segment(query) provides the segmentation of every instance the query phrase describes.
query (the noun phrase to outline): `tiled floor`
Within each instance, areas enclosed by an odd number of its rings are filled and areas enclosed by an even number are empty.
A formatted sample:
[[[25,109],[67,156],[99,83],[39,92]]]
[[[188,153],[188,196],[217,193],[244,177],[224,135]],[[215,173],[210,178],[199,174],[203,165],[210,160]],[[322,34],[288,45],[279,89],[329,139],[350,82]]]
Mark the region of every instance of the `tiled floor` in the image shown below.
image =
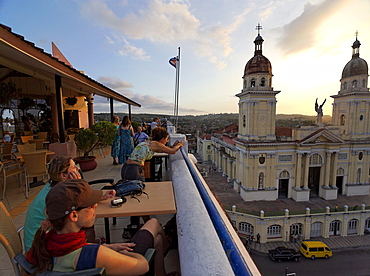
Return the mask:
[[[16,227],[18,228],[24,224],[27,208],[37,194],[42,188],[43,186],[36,187],[31,189],[29,199],[25,199],[24,187],[18,187],[18,178],[16,176],[7,183],[6,195],[3,202],[12,216]],[[121,165],[116,166],[112,165],[112,159],[109,155],[109,149],[107,148],[105,152],[107,154],[105,158],[101,156],[97,159],[98,165],[95,170],[82,173],[85,180],[89,181],[97,179],[112,178],[117,182],[120,178]],[[1,245],[0,248],[0,276],[4,276],[15,275],[11,263],[5,250]],[[122,236],[122,231],[123,227],[129,224],[129,218],[117,218],[117,225],[111,225],[111,236],[112,242],[123,242]],[[175,271],[179,271],[179,264],[178,255],[176,250],[171,250],[165,260],[167,272]],[[97,219],[95,225],[96,236],[100,237],[104,236],[104,219]],[[159,215],[157,216],[151,216],[157,218],[163,226],[173,215]],[[163,180],[168,180],[169,173],[163,172]],[[3,183],[1,182],[1,187],[0,191],[2,194]]]

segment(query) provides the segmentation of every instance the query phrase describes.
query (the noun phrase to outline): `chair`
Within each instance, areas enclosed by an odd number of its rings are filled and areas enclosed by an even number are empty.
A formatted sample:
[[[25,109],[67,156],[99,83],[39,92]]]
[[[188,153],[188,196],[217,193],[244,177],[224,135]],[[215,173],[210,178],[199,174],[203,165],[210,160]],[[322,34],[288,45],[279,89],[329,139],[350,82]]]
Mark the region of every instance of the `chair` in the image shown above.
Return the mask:
[[[29,140],[33,140],[34,136],[33,138],[33,135],[28,135],[30,136],[21,136],[21,140],[23,144],[27,144]]]
[[[11,217],[9,213],[2,202],[0,202],[0,241],[6,250],[11,261],[12,262],[14,271],[16,276],[21,276],[21,268],[28,273],[32,273],[34,269],[23,254],[22,240],[19,232],[23,229],[23,226],[17,230]],[[48,275],[52,276],[69,275],[105,275],[105,268],[95,268],[93,269],[85,270],[73,272],[61,272],[47,271],[43,273],[36,275]]]
[[[0,241],[3,246],[7,252],[10,260],[12,262],[13,266],[16,276],[21,275],[20,268],[17,263],[14,263],[13,260],[16,255],[23,252],[21,237],[19,233],[24,228],[22,227],[17,230],[14,224],[13,220],[10,215],[6,208],[2,202],[0,202],[0,222],[1,220],[0,229]]]
[[[28,191],[30,187],[29,181],[29,177],[33,177],[37,179],[37,176],[42,176],[44,180],[44,176],[49,174],[48,173],[46,163],[46,151],[39,151],[41,152],[23,153],[22,152],[22,156],[24,161],[24,165],[26,180],[26,196],[28,199]]]
[[[40,150],[44,149],[44,139],[34,139],[32,140],[28,140],[28,143],[31,144],[36,144],[36,150]]]
[[[2,173],[3,179],[3,189],[2,200],[4,199],[5,195],[7,180],[8,177],[14,176],[18,174],[19,176],[19,184],[21,184],[21,174],[25,172],[22,166],[22,163],[18,162],[15,160],[10,160],[8,161],[0,162],[0,173]],[[28,199],[28,194],[27,185],[26,188],[26,196]]]
[[[24,131],[24,135],[27,136],[33,136],[34,132],[33,134],[33,131]]]
[[[21,145],[17,145],[18,151],[18,152],[23,153],[34,151],[36,151],[36,145],[35,143],[33,144],[27,144]]]
[[[1,161],[6,160],[8,160],[12,159],[12,151],[13,153],[14,144],[12,143],[8,143],[6,141],[3,145],[3,147],[1,157]]]
[[[44,139],[45,142],[47,140],[47,136],[48,132],[40,132],[36,135],[38,135],[38,139]]]

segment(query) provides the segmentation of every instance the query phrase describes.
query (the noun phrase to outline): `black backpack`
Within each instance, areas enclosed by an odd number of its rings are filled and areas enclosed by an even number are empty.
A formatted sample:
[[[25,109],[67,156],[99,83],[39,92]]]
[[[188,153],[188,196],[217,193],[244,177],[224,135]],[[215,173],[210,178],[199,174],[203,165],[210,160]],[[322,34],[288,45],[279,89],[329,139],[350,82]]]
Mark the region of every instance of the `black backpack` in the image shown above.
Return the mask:
[[[138,180],[119,180],[115,186],[114,184],[114,188],[116,192],[116,196],[120,197],[125,196],[132,196],[130,197],[137,199],[140,203],[140,200],[135,196],[139,196],[143,193],[146,194],[149,199],[149,197],[147,193],[142,190],[145,189],[145,185],[142,181]]]

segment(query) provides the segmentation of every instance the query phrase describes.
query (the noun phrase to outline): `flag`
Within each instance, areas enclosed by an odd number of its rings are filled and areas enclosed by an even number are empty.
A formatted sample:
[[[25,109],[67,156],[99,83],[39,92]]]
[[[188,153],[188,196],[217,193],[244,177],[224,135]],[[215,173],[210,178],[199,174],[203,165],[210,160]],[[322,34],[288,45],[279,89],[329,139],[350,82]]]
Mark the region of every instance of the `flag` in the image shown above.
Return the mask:
[[[174,57],[170,59],[169,62],[172,66],[176,68],[177,61],[178,61],[177,57]]]

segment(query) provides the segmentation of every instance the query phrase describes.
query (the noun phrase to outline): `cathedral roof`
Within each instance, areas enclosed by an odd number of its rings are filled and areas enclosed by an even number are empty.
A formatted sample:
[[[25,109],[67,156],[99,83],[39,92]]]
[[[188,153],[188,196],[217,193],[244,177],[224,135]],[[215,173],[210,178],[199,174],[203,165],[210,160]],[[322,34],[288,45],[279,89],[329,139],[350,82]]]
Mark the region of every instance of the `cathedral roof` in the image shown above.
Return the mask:
[[[272,67],[270,62],[262,53],[262,45],[264,41],[262,37],[259,32],[259,30],[263,28],[259,25],[257,26],[258,34],[254,41],[255,46],[255,50],[254,55],[247,63],[245,67],[244,75],[246,75],[258,73],[265,73],[273,75],[272,74]]]
[[[357,40],[357,36],[356,39],[352,46],[353,50],[352,58],[345,66],[342,73],[342,79],[348,77],[350,77],[358,75],[368,75],[368,67],[367,62],[363,59],[359,57],[359,50],[361,43]]]
[[[244,74],[247,75],[257,73],[265,73],[272,74],[272,67],[270,62],[266,57],[261,54],[262,55],[256,55],[249,60],[246,65],[245,68]]]

